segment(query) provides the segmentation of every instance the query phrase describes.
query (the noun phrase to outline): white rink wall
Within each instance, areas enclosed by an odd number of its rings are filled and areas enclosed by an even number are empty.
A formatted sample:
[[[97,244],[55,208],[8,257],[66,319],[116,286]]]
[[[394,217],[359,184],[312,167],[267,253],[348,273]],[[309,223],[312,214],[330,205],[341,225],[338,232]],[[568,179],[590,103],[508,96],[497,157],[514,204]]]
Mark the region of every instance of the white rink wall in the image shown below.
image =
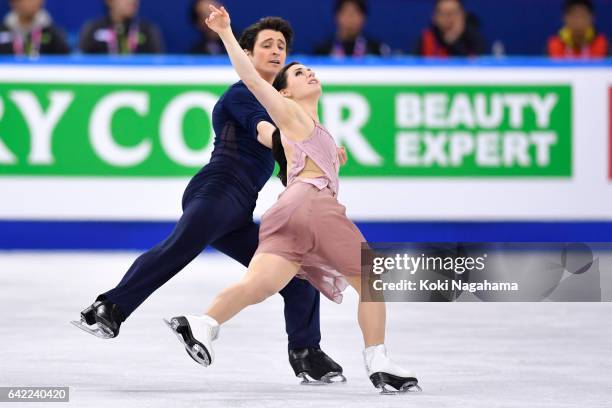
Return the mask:
[[[349,216],[360,221],[447,220],[612,220],[612,183],[610,179],[610,99],[612,83],[612,67],[546,66],[502,66],[488,67],[466,65],[457,67],[377,66],[315,66],[314,68],[324,84],[337,85],[356,83],[415,85],[538,85],[567,85],[571,87],[572,142],[571,175],[555,177],[420,177],[416,176],[378,177],[344,177],[339,200],[348,207]],[[0,220],[175,220],[180,214],[180,197],[189,177],[107,177],[27,175],[0,175]],[[209,84],[229,84],[237,78],[228,67],[148,66],[23,66],[10,64],[0,67],[2,83],[24,83],[47,82],[134,84],[189,84],[203,79]],[[280,182],[270,181],[259,196],[256,218],[272,205],[281,189]],[[9,97],[0,93],[6,106]],[[349,153],[353,158],[359,155],[349,148]]]

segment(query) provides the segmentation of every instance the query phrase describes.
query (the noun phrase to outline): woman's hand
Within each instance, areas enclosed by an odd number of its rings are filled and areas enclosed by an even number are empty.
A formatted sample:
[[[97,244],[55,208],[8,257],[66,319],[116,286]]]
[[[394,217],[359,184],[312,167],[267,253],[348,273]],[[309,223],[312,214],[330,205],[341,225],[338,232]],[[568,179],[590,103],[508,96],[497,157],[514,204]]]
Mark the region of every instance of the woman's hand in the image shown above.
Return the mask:
[[[228,13],[224,7],[217,8],[213,5],[210,5],[211,14],[205,20],[206,25],[213,31],[219,34],[224,31],[230,28],[231,19]]]

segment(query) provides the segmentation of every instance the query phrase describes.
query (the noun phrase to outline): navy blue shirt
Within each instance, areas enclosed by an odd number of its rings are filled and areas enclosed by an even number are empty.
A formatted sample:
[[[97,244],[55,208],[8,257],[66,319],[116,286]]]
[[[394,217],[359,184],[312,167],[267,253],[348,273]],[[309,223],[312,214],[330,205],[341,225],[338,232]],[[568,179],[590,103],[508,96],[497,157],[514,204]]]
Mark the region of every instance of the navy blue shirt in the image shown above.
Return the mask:
[[[192,181],[197,184],[218,180],[229,183],[239,183],[238,188],[252,198],[256,199],[257,193],[261,190],[272,174],[274,167],[274,160],[270,149],[258,142],[257,137],[257,124],[261,121],[267,121],[273,123],[266,111],[241,80],[231,86],[221,97],[214,108],[212,117],[215,134],[214,147],[210,162],[199,171]]]

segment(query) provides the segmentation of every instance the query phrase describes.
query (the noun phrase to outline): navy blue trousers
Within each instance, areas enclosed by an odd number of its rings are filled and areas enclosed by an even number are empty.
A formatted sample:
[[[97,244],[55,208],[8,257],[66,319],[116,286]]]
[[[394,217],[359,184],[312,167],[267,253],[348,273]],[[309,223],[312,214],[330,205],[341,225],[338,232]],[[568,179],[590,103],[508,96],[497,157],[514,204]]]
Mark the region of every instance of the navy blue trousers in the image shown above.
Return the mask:
[[[209,183],[197,188],[188,187],[183,198],[183,214],[172,232],[165,240],[137,258],[118,285],[113,289],[101,295],[118,305],[126,319],[151,294],[179,272],[205,248],[208,244],[247,267],[258,245],[259,225],[253,222],[254,201],[249,205],[240,192],[228,184],[222,185]],[[283,297],[285,305],[284,314],[290,349],[306,347],[318,347],[320,340],[320,327],[319,314],[320,294],[309,282],[294,277],[280,293]]]

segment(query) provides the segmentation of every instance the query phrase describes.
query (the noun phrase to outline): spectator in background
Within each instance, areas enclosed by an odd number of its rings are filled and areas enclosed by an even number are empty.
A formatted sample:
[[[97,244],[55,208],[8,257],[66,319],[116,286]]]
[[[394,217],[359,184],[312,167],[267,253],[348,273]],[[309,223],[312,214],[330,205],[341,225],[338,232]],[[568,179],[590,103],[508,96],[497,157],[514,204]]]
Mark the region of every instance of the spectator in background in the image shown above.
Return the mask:
[[[367,8],[365,0],[337,0],[335,7],[335,16],[337,28],[335,36],[329,40],[315,47],[315,55],[347,56],[360,57],[366,55],[390,55],[390,49],[387,45],[366,36],[363,32],[363,28],[365,24],[367,12]]]
[[[81,33],[80,48],[83,53],[96,54],[153,54],[163,52],[163,43],[159,29],[153,24],[137,17],[139,0],[104,0],[108,10],[107,15],[96,20],[86,23]]]
[[[561,29],[557,35],[550,38],[548,44],[548,55],[555,58],[578,57],[588,58],[599,57],[605,57],[608,53],[608,43],[605,35],[597,32],[594,26],[594,7],[592,1],[588,0],[566,0],[564,7],[564,20],[565,26]]]
[[[70,50],[64,34],[60,29],[53,25],[51,16],[44,8],[44,0],[9,0],[11,10],[0,25],[0,54],[25,55],[35,57],[42,54],[68,54]]]
[[[417,55],[432,57],[465,56],[475,56],[485,53],[485,43],[478,31],[478,23],[474,16],[468,16],[461,0],[436,0],[432,19],[432,23],[430,27],[424,30],[419,40],[416,52]]]
[[[204,20],[210,15],[210,5],[218,6],[217,2],[213,0],[194,0],[191,7],[190,14],[192,25],[197,28],[201,35],[199,41],[192,46],[190,50],[190,54],[217,55],[226,55],[225,48],[218,34],[208,28]]]

